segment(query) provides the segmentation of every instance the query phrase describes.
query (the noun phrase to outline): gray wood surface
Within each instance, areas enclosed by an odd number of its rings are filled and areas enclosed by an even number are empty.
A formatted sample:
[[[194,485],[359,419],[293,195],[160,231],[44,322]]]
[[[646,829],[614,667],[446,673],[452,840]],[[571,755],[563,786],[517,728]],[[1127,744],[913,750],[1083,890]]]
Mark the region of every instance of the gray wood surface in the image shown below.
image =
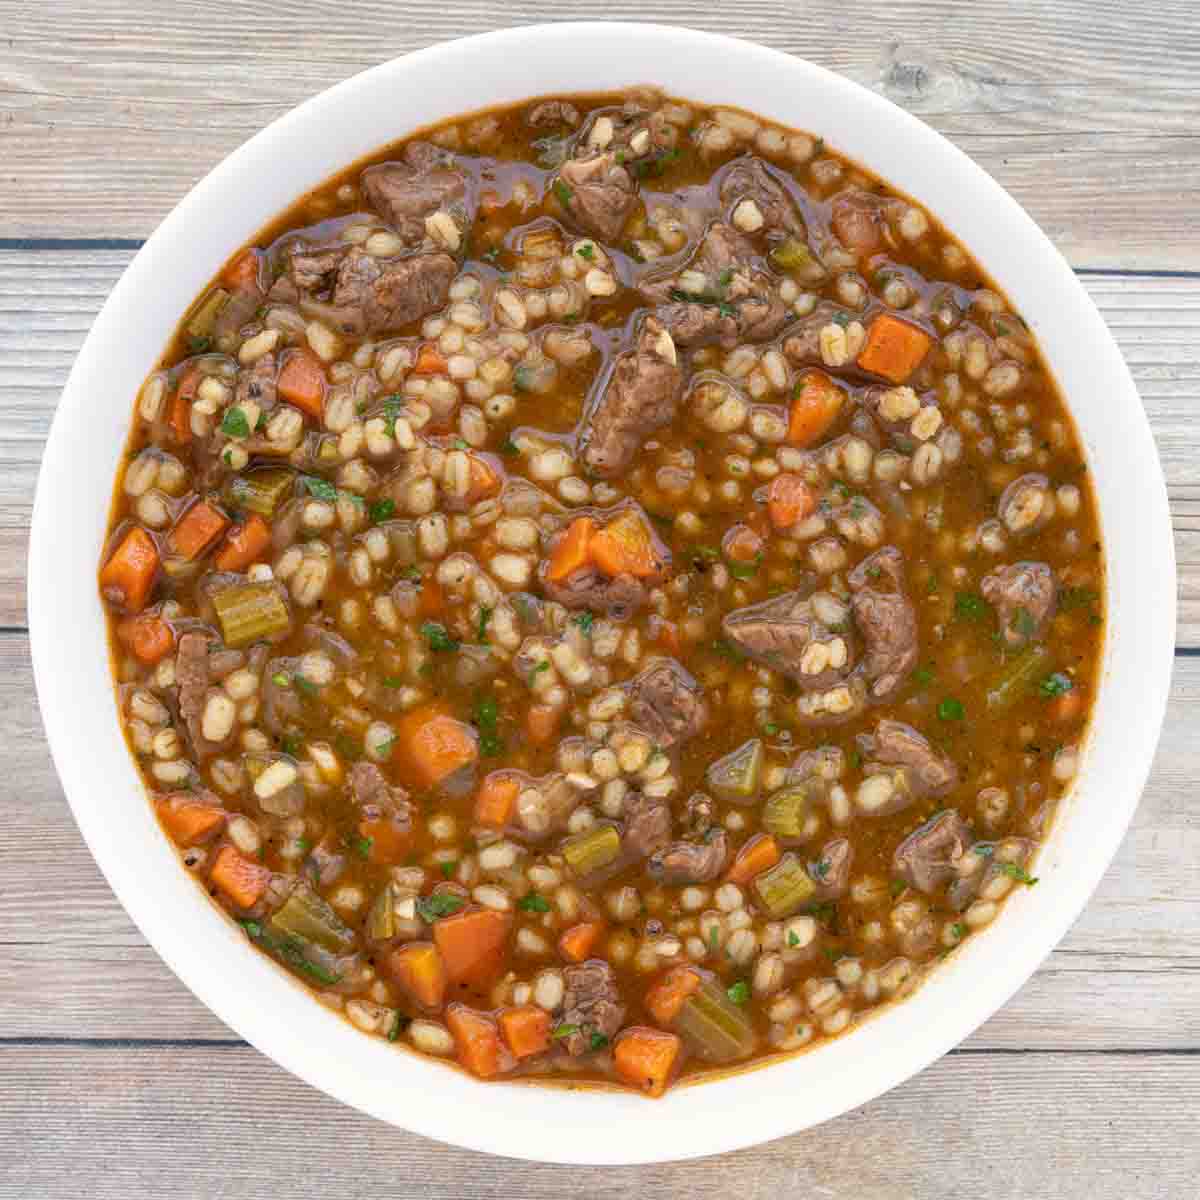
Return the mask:
[[[0,779],[0,1198],[216,1196],[473,1197],[796,1197],[939,1200],[952,1195],[1089,1200],[1194,1196],[1200,1165],[1194,1122],[1200,1106],[1200,746],[1200,433],[1194,414],[1200,370],[1200,243],[1194,234],[1200,178],[1200,48],[1192,4],[1175,0],[1138,11],[1083,0],[922,0],[704,5],[695,0],[558,2],[558,17],[652,18],[737,34],[812,58],[881,91],[949,135],[1018,196],[1082,274],[1132,367],[1166,467],[1180,570],[1179,646],[1171,703],[1154,772],[1129,835],[1087,911],[1031,982],[959,1050],[885,1097],[817,1130],[703,1164],[604,1172],[528,1166],[456,1151],[365,1119],[301,1084],[238,1040],[169,973],[114,900],[77,833],[46,752],[29,672],[24,599],[25,548],[37,461],[59,391],[91,320],[135,248],[180,196],[231,148],[305,96],[377,61],[451,36],[549,17],[541,3],[462,3],[284,0],[216,6],[193,0],[50,0],[36,5],[0,0]]]

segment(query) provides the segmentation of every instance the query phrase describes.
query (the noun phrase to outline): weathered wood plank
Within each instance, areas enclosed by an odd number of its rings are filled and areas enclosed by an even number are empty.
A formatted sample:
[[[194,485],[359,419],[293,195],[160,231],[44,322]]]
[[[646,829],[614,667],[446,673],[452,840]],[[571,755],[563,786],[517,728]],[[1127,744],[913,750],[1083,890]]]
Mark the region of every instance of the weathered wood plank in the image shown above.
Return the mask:
[[[127,250],[70,250],[62,251],[0,251],[0,627],[25,624],[25,546],[37,467],[52,412],[70,367],[95,314],[134,252]],[[1194,419],[1195,396],[1200,374],[1200,278],[1152,277],[1088,273],[1083,280],[1113,330],[1131,366],[1158,441],[1170,489],[1180,573],[1180,645],[1200,645],[1200,431]]]
[[[11,791],[0,838],[0,979],[20,982],[18,987],[0,988],[0,1030],[8,1037],[223,1038],[232,1034],[179,983],[144,942],[107,887],[74,826],[44,745],[35,711],[24,636],[0,636],[0,745],[8,748],[6,771],[21,784]],[[1189,800],[1200,768],[1200,745],[1194,737],[1194,715],[1200,702],[1200,657],[1180,658],[1157,763],[1129,836],[1098,892],[1059,950],[1020,993],[966,1044],[975,1049],[1200,1049],[1200,828],[1200,813]]]
[[[936,0],[864,0],[849,11],[840,0],[815,0],[800,6],[776,0],[753,0],[733,6],[700,5],[693,0],[661,0],[652,18],[751,39],[820,62],[886,95],[948,135],[1012,191],[1078,266],[1200,267],[1200,247],[1179,219],[1200,194],[1200,71],[1200,46],[1188,0],[1159,3],[1151,20],[1130,22],[1124,9],[1083,0],[982,0],[967,6]],[[319,0],[249,1],[226,9],[191,0],[165,5],[153,0],[98,0],[87,5],[31,5],[5,0],[0,3],[0,126],[5,155],[0,177],[0,236],[145,236],[194,182],[248,136],[301,100],[367,66],[442,40],[497,27],[549,19],[646,19],[648,9],[638,0],[560,0],[552,12],[535,0],[494,7],[474,2],[450,6],[422,0],[397,8],[381,0],[331,7]]]
[[[1200,1059],[1194,1056],[952,1055],[869,1105],[816,1129],[716,1160],[635,1168],[567,1168],[488,1158],[409,1135],[328,1101],[247,1047],[9,1047],[0,1052],[0,1123],[10,1147],[53,1147],[55,1151],[9,1154],[0,1170],[0,1196],[14,1200],[75,1200],[83,1177],[93,1200],[119,1200],[151,1193],[159,1200],[220,1194],[224,1198],[320,1194],[328,1179],[343,1200],[377,1200],[381,1195],[476,1200],[576,1196],[607,1200],[634,1194],[653,1200],[812,1196],[861,1200],[978,1195],[997,1200],[1033,1195],[1043,1200],[1115,1200],[1190,1196],[1200,1164],[1191,1097],[1200,1089]],[[122,1147],[97,1162],[97,1146]]]

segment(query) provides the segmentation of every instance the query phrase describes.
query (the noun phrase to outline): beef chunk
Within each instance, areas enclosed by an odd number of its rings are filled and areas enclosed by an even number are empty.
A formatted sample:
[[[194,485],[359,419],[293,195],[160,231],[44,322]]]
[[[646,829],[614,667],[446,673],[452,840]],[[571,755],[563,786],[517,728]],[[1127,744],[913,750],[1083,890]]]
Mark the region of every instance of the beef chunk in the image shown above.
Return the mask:
[[[958,781],[958,771],[953,761],[933,748],[924,736],[905,723],[886,718],[879,721],[873,736],[864,736],[859,739],[876,762],[868,765],[868,774],[873,766],[900,767],[905,769],[909,791],[914,798],[945,795],[955,787]]]
[[[739,343],[767,340],[775,335],[788,320],[789,311],[777,292],[773,277],[753,264],[753,247],[731,227],[718,221],[710,227],[687,269],[687,289],[681,287],[682,271],[645,282],[639,289],[646,300],[659,305],[658,316],[680,346],[719,344],[728,349]],[[702,275],[706,281],[701,289],[694,280]]]
[[[543,588],[548,597],[572,610],[586,609],[598,613],[603,613],[616,620],[626,620],[643,606],[646,598],[646,587],[632,575],[623,574],[610,579],[595,567],[582,567],[560,582],[543,579]]]
[[[1040,562],[1020,562],[998,568],[984,577],[979,586],[983,596],[996,609],[1000,636],[1007,647],[1016,648],[1041,637],[1056,608],[1056,584],[1053,572],[1048,564]]]
[[[406,148],[403,162],[391,162],[368,168],[361,177],[362,191],[369,204],[411,245],[421,244],[426,237],[425,218],[435,212],[455,205],[464,210],[466,206],[466,180],[462,173],[448,164],[448,156],[426,143],[416,143]],[[467,211],[463,217],[463,228],[469,227],[474,217]]]
[[[685,832],[694,836],[705,835],[713,825],[716,819],[716,811],[714,801],[706,794],[697,792],[692,794],[685,803],[683,823]]]
[[[677,841],[658,851],[647,862],[647,871],[654,880],[668,886],[673,886],[711,882],[719,876],[724,868],[728,853],[727,837],[724,829],[715,826],[702,841]]]
[[[853,857],[853,847],[847,838],[837,838],[825,844],[819,857],[808,866],[809,874],[816,886],[814,899],[821,900],[838,899],[845,895],[849,885],[849,878]]]
[[[260,358],[251,365],[240,369],[237,376],[235,402],[239,405],[250,402],[265,412],[274,408],[277,400],[276,377],[276,360],[273,354],[268,353]]]
[[[636,202],[636,187],[628,171],[616,162],[614,153],[603,153],[589,158],[568,160],[560,168],[558,193],[565,198],[565,207],[573,222],[584,232],[603,241],[612,242],[617,240]]]
[[[605,962],[591,960],[584,963],[566,967],[563,972],[565,989],[561,1025],[578,1027],[561,1041],[570,1055],[577,1056],[599,1047],[593,1045],[594,1040],[603,1039],[599,1046],[611,1040],[621,1027],[625,1014],[625,1008],[618,991],[611,967]]]
[[[580,115],[576,107],[568,102],[560,100],[550,100],[537,104],[527,112],[525,119],[526,125],[535,129],[565,126],[571,129],[578,127]]]
[[[882,229],[882,217],[878,199],[861,192],[848,192],[838,196],[833,200],[831,224],[834,232],[846,248],[860,255],[868,255],[880,250],[883,244]]]
[[[853,593],[851,605],[857,627],[863,639],[865,651],[862,669],[869,684],[871,697],[876,700],[886,700],[901,686],[916,664],[918,656],[918,640],[916,614],[911,602],[903,590],[903,560],[899,550],[889,545],[877,551],[859,564],[849,575],[848,581]],[[880,591],[879,583],[890,584],[895,591]]]
[[[439,252],[385,260],[377,259],[356,248],[346,255],[339,267],[331,303],[322,314],[345,332],[356,336],[398,329],[426,316],[446,303],[450,285],[457,272],[457,265],[449,255]]]
[[[957,876],[959,862],[975,842],[975,838],[970,828],[956,811],[946,811],[931,818],[906,838],[895,851],[893,861],[894,871],[910,885],[922,892],[931,893]]]
[[[291,676],[298,670],[300,659],[295,657],[274,658],[267,663],[263,672],[261,686],[261,710],[263,722],[269,732],[280,737],[300,721],[303,715],[303,701],[298,689],[290,685]],[[283,679],[284,683],[276,682],[276,678]]]
[[[804,224],[794,200],[762,160],[754,156],[747,156],[734,161],[722,182],[720,192],[722,202],[730,213],[743,199],[752,200],[764,219],[764,231],[780,231],[790,235],[805,236]]]
[[[846,677],[853,665],[854,648],[845,634],[832,632],[815,615],[811,599],[800,592],[790,592],[729,613],[722,621],[724,635],[750,657],[794,679],[806,690],[825,690]]]
[[[580,436],[584,462],[593,475],[609,479],[624,472],[647,437],[673,419],[684,380],[672,338],[653,317],[647,317],[643,323],[634,348],[620,357],[600,397],[585,420]]]
[[[210,741],[203,735],[202,722],[212,676],[209,665],[209,636],[202,633],[186,633],[179,640],[176,663],[176,675],[180,715],[185,723],[193,750],[198,757],[204,758],[216,753],[232,734],[220,743]]]
[[[669,843],[671,827],[670,809],[664,801],[635,793],[626,800],[624,817],[625,821],[622,843],[625,850],[640,859],[649,857]]]
[[[666,748],[688,740],[703,728],[708,719],[708,707],[699,686],[691,675],[674,659],[662,658],[653,663],[631,681],[629,703],[631,719],[653,739],[658,746]]]
[[[410,831],[412,824],[412,807],[409,802],[407,793],[403,788],[391,786],[377,765],[361,761],[354,764],[348,781],[351,797],[361,810],[363,819],[372,821],[389,820],[394,824],[401,835]]]
[[[286,276],[298,292],[324,293],[332,289],[338,268],[347,251],[345,247],[321,249],[310,249],[303,243],[292,243],[287,247],[286,266]]]

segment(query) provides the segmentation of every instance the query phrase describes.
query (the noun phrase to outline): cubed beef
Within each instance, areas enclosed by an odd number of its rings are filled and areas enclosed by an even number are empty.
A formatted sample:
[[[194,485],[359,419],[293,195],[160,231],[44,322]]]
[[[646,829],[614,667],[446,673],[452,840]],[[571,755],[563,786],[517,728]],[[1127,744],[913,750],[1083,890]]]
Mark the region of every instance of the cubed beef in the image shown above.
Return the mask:
[[[565,987],[561,1025],[573,1030],[561,1040],[570,1055],[575,1056],[603,1047],[614,1037],[624,1021],[625,1007],[618,991],[612,969],[606,962],[591,960],[584,963],[566,967],[562,973]]]
[[[974,836],[970,828],[956,811],[946,811],[928,820],[904,840],[895,851],[893,865],[895,872],[911,886],[925,893],[931,893],[957,876],[959,862],[975,842]]]
[[[661,849],[650,858],[647,864],[647,871],[654,880],[667,886],[707,883],[716,879],[723,871],[728,855],[728,844],[725,830],[714,826],[700,841],[677,841]]]
[[[849,575],[848,581],[853,593],[851,606],[864,646],[862,669],[869,684],[872,700],[883,700],[895,693],[916,666],[918,655],[918,635],[915,609],[903,589],[903,559],[898,549],[888,546],[877,551],[859,564]],[[889,585],[896,590],[884,591],[879,584]]]
[[[613,153],[603,153],[588,158],[567,160],[560,169],[557,192],[573,222],[584,232],[602,241],[616,242],[637,200],[636,186],[628,171],[617,163]]]
[[[658,746],[666,748],[688,740],[704,727],[708,719],[708,706],[695,679],[675,659],[663,658],[652,663],[630,682],[629,708],[631,719],[652,738]]]
[[[998,568],[984,577],[980,585],[981,594],[996,610],[999,634],[1006,646],[1016,648],[1043,635],[1056,607],[1056,583],[1052,569],[1044,562],[1020,562]]]

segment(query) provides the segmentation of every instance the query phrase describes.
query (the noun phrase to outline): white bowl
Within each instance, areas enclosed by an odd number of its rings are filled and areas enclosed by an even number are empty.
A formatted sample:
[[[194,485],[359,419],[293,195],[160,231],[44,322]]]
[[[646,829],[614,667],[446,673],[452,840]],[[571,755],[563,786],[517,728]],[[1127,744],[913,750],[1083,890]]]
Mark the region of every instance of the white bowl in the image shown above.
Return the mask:
[[[310,100],[263,131],[218,166],[168,217],[130,265],[98,317],[69,378],[46,447],[33,517],[28,594],[35,676],[52,753],[79,826],[115,892],[156,950],[198,997],[248,1041],[309,1083],[382,1120],[446,1142],[509,1156],[574,1163],[637,1163],[708,1155],[772,1139],[840,1114],[914,1074],[976,1029],[1026,980],[1080,912],[1118,847],[1147,776],[1165,706],[1174,641],[1174,558],[1164,482],[1140,400],[1116,346],[1081,284],[1036,225],[992,179],[940,135],[884,99],[812,64],[748,43],[676,28],[613,23],[548,25],[508,30],[441,45],[374,68]],[[764,1069],[673,1091],[656,1103],[631,1094],[480,1083],[445,1066],[361,1035],[323,1008],[244,939],[195,886],[156,824],[118,726],[95,576],[112,485],[139,386],[161,352],[179,316],[225,258],[301,194],[376,147],[442,118],[537,94],[605,90],[648,81],[684,98],[735,105],[820,136],[936,213],[1004,288],[1037,335],[1079,424],[1098,492],[1109,565],[1105,678],[1082,771],[1037,865],[1041,883],[1014,896],[993,928],[971,941],[915,995],[848,1036]]]

